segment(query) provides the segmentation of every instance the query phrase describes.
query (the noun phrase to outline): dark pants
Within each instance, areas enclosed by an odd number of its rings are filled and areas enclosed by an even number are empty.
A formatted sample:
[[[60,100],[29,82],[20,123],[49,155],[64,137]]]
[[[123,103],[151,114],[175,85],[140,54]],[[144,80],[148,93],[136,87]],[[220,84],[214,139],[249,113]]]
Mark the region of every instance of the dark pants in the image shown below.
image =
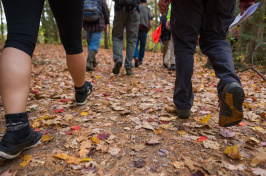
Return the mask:
[[[23,51],[32,57],[33,52],[35,48],[35,44],[37,40],[40,21],[44,3],[45,0],[2,0],[3,5],[4,7],[8,30],[7,41],[6,39],[5,47],[12,47]],[[61,41],[66,51],[66,54],[72,55],[73,54],[78,54],[83,52],[82,43],[82,35],[83,12],[84,0],[49,0],[50,6],[55,18],[59,29]]]
[[[141,32],[139,31],[138,35],[138,39],[137,39],[135,51],[134,56],[135,59],[136,57],[139,58],[139,62],[142,62],[145,54],[146,41],[147,37],[147,32]],[[139,44],[140,44],[140,48],[138,49]]]
[[[174,42],[174,47],[176,59],[176,78],[174,94],[174,102],[177,107],[178,108],[183,110],[192,108],[194,98],[191,79],[193,74],[193,67],[194,61],[193,57],[197,42],[198,35],[200,35],[200,43],[201,50],[210,60],[215,71],[216,76],[221,79],[217,87],[219,92],[228,82],[240,82],[239,78],[235,73],[233,62],[231,47],[229,43],[225,40],[228,30],[229,25],[234,21],[234,13],[236,1],[234,0],[177,0],[172,2],[171,21],[171,29]]]

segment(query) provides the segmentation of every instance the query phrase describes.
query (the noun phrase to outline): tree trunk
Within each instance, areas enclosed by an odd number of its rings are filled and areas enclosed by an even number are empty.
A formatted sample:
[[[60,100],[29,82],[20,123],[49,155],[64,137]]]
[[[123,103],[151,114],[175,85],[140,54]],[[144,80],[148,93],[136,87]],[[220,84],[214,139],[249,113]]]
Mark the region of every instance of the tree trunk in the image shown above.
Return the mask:
[[[107,30],[105,30],[104,33],[104,37],[105,45],[105,49],[109,49],[108,44],[108,37]]]
[[[4,40],[4,31],[5,33],[4,29],[3,16],[3,11],[2,2],[0,2],[1,18],[0,16],[1,24],[1,39]]]

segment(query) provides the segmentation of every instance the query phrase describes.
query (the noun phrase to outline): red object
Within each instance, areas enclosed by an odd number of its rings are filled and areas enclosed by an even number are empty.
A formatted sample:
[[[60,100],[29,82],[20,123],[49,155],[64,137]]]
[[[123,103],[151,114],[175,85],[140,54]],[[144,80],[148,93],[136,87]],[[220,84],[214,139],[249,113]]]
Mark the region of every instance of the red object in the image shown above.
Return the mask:
[[[83,127],[77,126],[71,126],[71,129],[74,130],[78,130],[82,128]]]
[[[54,113],[61,113],[65,110],[63,109],[59,109],[54,111],[56,112]]]
[[[240,122],[239,125],[241,126],[245,126],[245,123],[244,122]]]
[[[200,136],[200,138],[198,138],[198,141],[205,141],[207,138],[207,136]]]
[[[159,39],[161,35],[161,28],[162,24],[160,24],[158,28],[155,30],[153,34],[152,33],[153,41],[154,43],[158,43]]]

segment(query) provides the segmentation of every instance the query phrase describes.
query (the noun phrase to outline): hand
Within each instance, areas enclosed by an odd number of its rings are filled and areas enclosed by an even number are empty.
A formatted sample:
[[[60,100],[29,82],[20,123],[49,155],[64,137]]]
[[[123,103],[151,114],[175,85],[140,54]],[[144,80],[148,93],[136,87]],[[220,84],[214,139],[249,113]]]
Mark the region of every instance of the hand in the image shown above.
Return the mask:
[[[164,13],[168,11],[169,1],[170,0],[159,0],[158,4],[160,12],[162,15],[162,16],[166,16],[166,13]]]
[[[105,30],[106,32],[108,28],[108,24],[105,24],[104,32]]]
[[[170,21],[167,21],[166,23],[166,27],[169,31],[170,29]]]
[[[243,14],[246,10],[247,8],[255,4],[255,2],[241,2],[239,3],[240,15],[244,15]]]

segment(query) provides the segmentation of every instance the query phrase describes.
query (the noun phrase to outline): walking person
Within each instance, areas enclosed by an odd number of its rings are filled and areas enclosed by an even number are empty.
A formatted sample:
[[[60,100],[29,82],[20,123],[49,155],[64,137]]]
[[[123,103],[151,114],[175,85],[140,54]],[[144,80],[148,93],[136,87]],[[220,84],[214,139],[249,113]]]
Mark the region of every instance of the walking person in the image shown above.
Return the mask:
[[[140,18],[139,9],[139,0],[122,0],[124,1],[115,0],[115,15],[113,23],[112,37],[113,45],[113,51],[114,67],[112,71],[115,74],[119,74],[121,66],[123,65],[123,57],[122,48],[123,48],[122,44],[123,38],[124,28],[126,28],[126,56],[124,66],[126,70],[126,74],[128,75],[132,75],[132,69],[133,65],[132,62],[136,45],[136,43],[138,35],[138,30]]]
[[[31,68],[31,60],[37,39],[39,26],[44,3],[44,0],[2,0],[7,21],[8,33],[6,42],[0,58],[0,91],[5,112],[6,128],[6,132],[0,143],[0,157],[7,159],[12,159],[18,156],[22,151],[37,146],[41,140],[42,136],[40,132],[36,132],[32,130],[29,124],[28,117],[26,110],[28,97],[30,88]],[[83,10],[84,0],[49,0],[50,6],[58,25],[61,40],[66,52],[67,65],[75,86],[75,96],[77,105],[81,105],[85,104],[87,97],[92,93],[92,86],[90,82],[85,81],[86,65],[86,59],[82,47],[82,40],[81,36],[82,28]]]
[[[106,3],[106,0],[85,0],[85,6],[84,11],[86,10],[86,3],[88,3],[88,7],[87,8],[94,8],[93,3],[95,4],[98,11],[96,18],[93,17],[95,16],[90,16],[88,15],[84,18],[83,23],[83,28],[85,32],[85,37],[87,42],[88,48],[88,53],[86,66],[86,70],[89,71],[94,71],[94,68],[98,66],[98,62],[95,57],[98,51],[102,37],[103,31],[106,31],[109,23],[109,19],[110,13],[108,7]]]
[[[148,33],[152,26],[152,15],[149,8],[146,6],[147,2],[147,0],[140,0],[139,5],[140,16],[140,20],[138,36],[135,50],[134,57],[135,63],[135,67],[137,67],[142,64],[143,59],[145,54],[145,50],[147,37],[147,33]],[[140,45],[140,47],[138,50],[138,46]]]
[[[191,78],[193,74],[193,65],[194,61],[193,57],[197,42],[198,35],[200,35],[199,44],[203,53],[208,56],[215,71],[216,76],[221,79],[217,86],[220,106],[219,119],[219,126],[226,127],[236,125],[243,120],[243,111],[244,91],[241,85],[239,77],[236,75],[233,63],[232,53],[230,44],[226,41],[226,37],[229,25],[234,21],[234,13],[236,2],[235,0],[200,0],[178,1],[176,0],[172,2],[171,20],[170,22],[173,39],[176,61],[176,77],[174,94],[173,98],[178,117],[182,119],[186,119],[190,117],[190,113],[194,98],[194,95],[192,91],[192,85]],[[239,6],[242,14],[249,6],[254,5],[254,0],[240,0]],[[168,10],[169,1],[160,0],[158,4],[162,15]]]

